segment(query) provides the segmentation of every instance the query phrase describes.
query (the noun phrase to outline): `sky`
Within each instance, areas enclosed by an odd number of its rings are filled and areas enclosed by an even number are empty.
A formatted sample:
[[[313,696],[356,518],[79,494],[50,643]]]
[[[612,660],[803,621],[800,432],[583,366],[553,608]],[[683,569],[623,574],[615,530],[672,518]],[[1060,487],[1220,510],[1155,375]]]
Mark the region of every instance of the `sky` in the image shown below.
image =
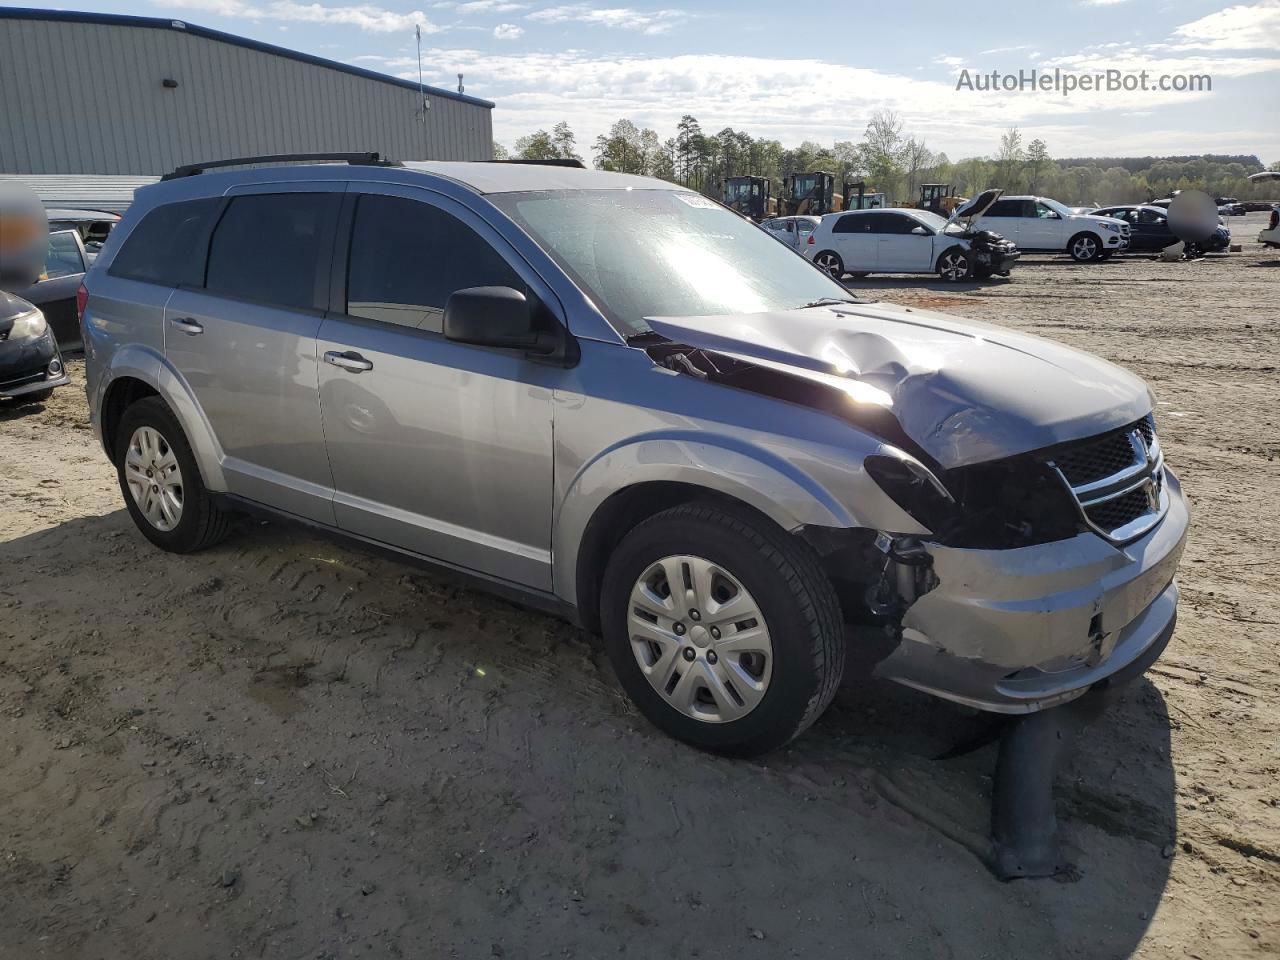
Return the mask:
[[[792,144],[860,139],[871,111],[885,107],[901,114],[906,130],[953,159],[996,153],[1002,131],[1017,124],[1026,142],[1039,136],[1054,156],[1136,156],[1212,153],[1257,154],[1266,164],[1280,159],[1280,0],[1228,3],[1199,0],[1090,0],[982,5],[933,2],[793,4],[750,0],[709,0],[699,3],[535,0],[84,0],[59,7],[180,19],[413,80],[418,78],[414,25],[421,26],[423,76],[426,83],[455,90],[461,71],[467,93],[495,102],[494,138],[509,147],[522,135],[567,120],[588,160],[594,139],[620,117],[654,129],[666,140],[682,114],[692,113],[708,133],[729,127]],[[1153,86],[1161,75],[1209,75],[1212,90],[983,91],[978,76],[1032,70],[1081,74],[1148,71]]]

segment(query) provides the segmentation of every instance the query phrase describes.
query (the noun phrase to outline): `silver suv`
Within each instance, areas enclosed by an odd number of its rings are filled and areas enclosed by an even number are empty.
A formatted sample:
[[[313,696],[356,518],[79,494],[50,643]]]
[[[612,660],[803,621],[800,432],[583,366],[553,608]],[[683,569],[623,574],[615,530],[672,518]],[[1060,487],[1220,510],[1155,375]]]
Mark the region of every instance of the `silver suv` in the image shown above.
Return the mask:
[[[82,320],[92,418],[137,526],[155,545],[181,554],[215,544],[238,508],[262,508],[457,571],[601,633],[622,685],[651,721],[678,739],[726,754],[749,755],[785,744],[820,716],[840,682],[850,650],[885,677],[983,711],[1032,712],[1074,699],[1119,670],[1140,671],[1164,649],[1173,627],[1188,508],[1161,454],[1146,385],[1121,368],[1051,342],[908,307],[864,302],[755,226],[699,194],[659,180],[556,166],[448,162],[362,163],[183,172],[142,190],[89,272]]]

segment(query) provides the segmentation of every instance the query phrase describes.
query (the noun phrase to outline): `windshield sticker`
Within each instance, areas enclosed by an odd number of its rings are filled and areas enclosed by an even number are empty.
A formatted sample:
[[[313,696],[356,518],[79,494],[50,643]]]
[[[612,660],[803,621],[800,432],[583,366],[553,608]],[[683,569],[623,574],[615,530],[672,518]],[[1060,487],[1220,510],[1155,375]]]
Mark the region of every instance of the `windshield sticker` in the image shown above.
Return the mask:
[[[698,193],[690,193],[678,192],[674,194],[677,199],[689,206],[699,208],[718,209],[719,205],[712,200]]]

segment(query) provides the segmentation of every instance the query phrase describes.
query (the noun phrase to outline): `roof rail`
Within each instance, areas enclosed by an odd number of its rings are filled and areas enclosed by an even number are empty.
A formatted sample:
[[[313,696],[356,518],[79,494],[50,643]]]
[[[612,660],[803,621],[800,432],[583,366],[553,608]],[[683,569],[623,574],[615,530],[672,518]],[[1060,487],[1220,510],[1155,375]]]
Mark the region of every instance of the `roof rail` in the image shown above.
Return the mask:
[[[165,181],[197,175],[209,169],[256,164],[275,164],[308,161],[328,161],[343,162],[352,165],[387,166],[399,166],[400,162],[383,159],[378,152],[364,152],[348,153],[309,153],[270,155],[235,158],[181,165],[159,179]]]
[[[491,160],[481,162],[538,165],[585,169],[585,165],[581,160],[574,158],[554,158],[538,159],[512,158],[511,159]]]

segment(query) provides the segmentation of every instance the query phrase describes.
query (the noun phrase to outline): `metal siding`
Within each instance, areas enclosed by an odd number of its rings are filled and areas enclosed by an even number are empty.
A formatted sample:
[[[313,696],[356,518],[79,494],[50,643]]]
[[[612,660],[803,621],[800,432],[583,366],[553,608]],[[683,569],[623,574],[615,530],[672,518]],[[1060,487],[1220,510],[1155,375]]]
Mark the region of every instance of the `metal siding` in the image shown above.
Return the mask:
[[[0,89],[5,90],[5,109],[0,112],[0,173],[159,175],[183,163],[224,157],[293,152],[375,150],[399,160],[482,160],[491,158],[491,108],[430,93],[425,125],[416,118],[418,91],[182,31],[149,27],[38,20],[0,19]],[[75,69],[49,69],[49,64],[93,64],[91,75]],[[160,86],[166,76],[180,82],[176,91]]]

